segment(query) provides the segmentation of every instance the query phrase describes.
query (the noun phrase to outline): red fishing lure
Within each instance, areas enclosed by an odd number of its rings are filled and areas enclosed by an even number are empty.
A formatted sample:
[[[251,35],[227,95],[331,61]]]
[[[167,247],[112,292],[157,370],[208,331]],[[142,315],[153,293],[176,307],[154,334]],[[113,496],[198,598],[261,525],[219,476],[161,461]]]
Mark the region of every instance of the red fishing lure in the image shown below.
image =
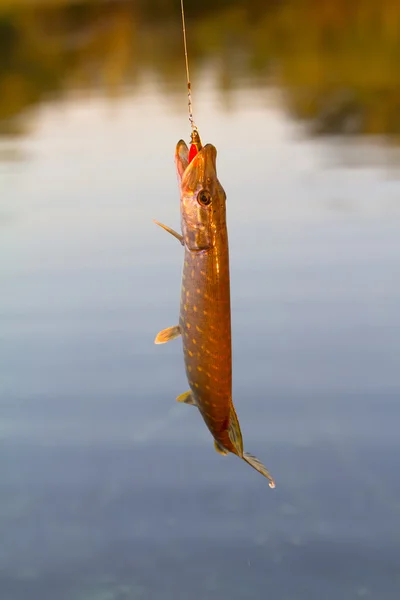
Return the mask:
[[[198,132],[197,129],[194,129],[191,134],[191,142],[192,142],[190,147],[188,159],[189,163],[190,164],[193,159],[201,149],[202,145],[200,137]]]
[[[191,162],[198,152],[198,149],[196,144],[191,144],[189,152],[189,163],[191,163]]]

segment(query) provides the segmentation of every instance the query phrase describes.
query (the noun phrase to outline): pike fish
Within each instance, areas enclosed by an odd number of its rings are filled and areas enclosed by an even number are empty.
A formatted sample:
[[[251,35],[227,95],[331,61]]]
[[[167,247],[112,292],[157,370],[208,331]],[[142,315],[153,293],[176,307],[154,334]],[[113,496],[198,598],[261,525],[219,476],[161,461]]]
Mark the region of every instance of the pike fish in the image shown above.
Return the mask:
[[[155,344],[163,344],[181,335],[186,373],[190,389],[177,397],[177,401],[197,407],[214,439],[214,445],[217,452],[223,455],[234,453],[267,478],[271,488],[275,487],[274,481],[267,469],[256,457],[244,451],[241,430],[232,399],[231,319],[228,239],[226,221],[226,194],[217,177],[216,166],[216,148],[210,144],[201,147],[193,159],[185,142],[181,140],[177,144],[175,158],[180,191],[181,234],[156,221],[155,222],[178,239],[184,247],[184,261],[182,281],[179,324],[161,331],[156,337]]]

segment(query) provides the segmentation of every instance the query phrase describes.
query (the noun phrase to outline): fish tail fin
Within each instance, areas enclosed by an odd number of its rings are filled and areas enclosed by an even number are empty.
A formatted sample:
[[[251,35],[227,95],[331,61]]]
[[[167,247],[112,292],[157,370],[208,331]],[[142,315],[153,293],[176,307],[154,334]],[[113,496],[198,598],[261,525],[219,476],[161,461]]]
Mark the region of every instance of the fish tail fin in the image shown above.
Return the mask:
[[[243,452],[242,459],[246,462],[256,470],[259,472],[269,480],[269,488],[275,488],[275,483],[272,477],[266,468],[261,462],[261,461],[254,456],[248,453]]]

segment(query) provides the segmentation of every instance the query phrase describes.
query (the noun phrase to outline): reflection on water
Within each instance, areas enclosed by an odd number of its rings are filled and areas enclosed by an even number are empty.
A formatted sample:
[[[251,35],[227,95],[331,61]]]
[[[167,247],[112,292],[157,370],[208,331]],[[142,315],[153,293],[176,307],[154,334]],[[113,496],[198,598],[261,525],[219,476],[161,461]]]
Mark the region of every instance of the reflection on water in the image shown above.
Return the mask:
[[[174,402],[186,385],[179,340],[166,345],[161,358],[153,338],[179,310],[182,253],[178,243],[159,233],[151,218],[179,227],[179,199],[173,158],[176,141],[188,133],[181,35],[174,2],[49,3],[0,2],[0,114],[0,501],[0,600],[107,600],[279,598],[302,600],[371,598],[397,600],[400,546],[399,407],[400,183],[376,162],[382,144],[395,142],[397,71],[396,7],[394,3],[336,2],[253,3],[188,1],[197,120],[204,139],[217,145],[219,175],[226,191],[231,264],[233,361],[233,397],[247,446],[269,464],[278,489],[270,491],[264,480],[234,457],[219,457],[198,414]],[[314,136],[317,132],[380,133],[379,142],[366,136]]]
[[[316,0],[281,2],[248,2],[241,0],[199,3],[187,0],[188,24],[190,35],[190,56],[194,82],[202,70],[212,65],[216,84],[221,92],[225,108],[229,107],[231,91],[239,86],[257,86],[258,94],[272,84],[281,88],[283,105],[290,115],[305,121],[311,134],[380,135],[397,144],[400,131],[398,104],[400,77],[397,67],[400,57],[399,29],[400,8],[397,3],[387,0],[375,3],[362,0],[329,2]],[[139,90],[144,78],[152,72],[165,94],[182,86],[182,44],[179,18],[175,0],[163,1],[70,2],[63,0],[50,3],[4,2],[0,2],[0,132],[15,134],[25,130],[20,118],[29,108],[49,99],[62,97],[74,90],[99,90],[113,96],[129,89]]]

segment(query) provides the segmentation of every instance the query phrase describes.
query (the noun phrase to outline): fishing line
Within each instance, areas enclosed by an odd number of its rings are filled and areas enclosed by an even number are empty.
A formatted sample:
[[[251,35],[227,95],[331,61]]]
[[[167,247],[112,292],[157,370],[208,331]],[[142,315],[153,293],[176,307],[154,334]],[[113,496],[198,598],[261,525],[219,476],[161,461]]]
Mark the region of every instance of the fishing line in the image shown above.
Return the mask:
[[[187,47],[186,29],[185,20],[184,2],[185,1],[181,0],[182,25],[183,32],[184,52],[185,56],[186,72],[187,79],[188,99],[188,103],[189,119],[193,133],[197,132],[197,127],[195,124],[193,114],[193,108],[191,92],[191,86],[189,70],[189,65]]]

